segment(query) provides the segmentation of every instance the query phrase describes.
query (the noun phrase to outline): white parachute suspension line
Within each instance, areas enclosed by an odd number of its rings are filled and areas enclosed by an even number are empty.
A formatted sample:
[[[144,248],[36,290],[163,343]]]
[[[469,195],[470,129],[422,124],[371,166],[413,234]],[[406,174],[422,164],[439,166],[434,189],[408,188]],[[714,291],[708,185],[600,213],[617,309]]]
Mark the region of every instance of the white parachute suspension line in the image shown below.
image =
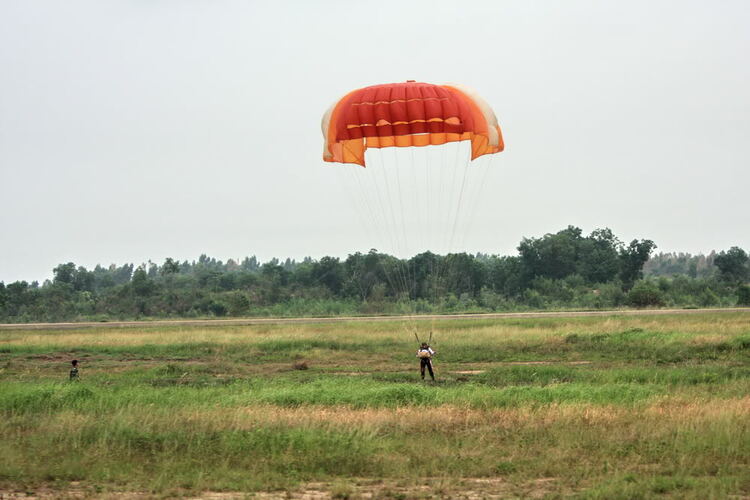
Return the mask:
[[[343,164],[338,167],[345,177],[349,177],[347,182],[339,175],[335,176],[340,185],[351,200],[360,221],[360,226],[364,232],[369,244],[371,244],[375,241],[383,241],[382,229],[376,218],[376,211],[372,206],[372,202],[370,194],[367,189],[363,186],[360,176],[366,175],[365,168]],[[354,188],[355,184],[358,188],[356,191],[361,195],[357,196]]]
[[[433,305],[437,305],[438,301],[440,285],[439,282],[439,277],[441,265],[441,254],[443,250],[443,240],[445,233],[447,208],[449,205],[445,198],[450,198],[447,188],[447,182],[449,175],[447,171],[450,165],[448,158],[450,154],[450,142],[440,146],[440,161],[438,177],[437,202],[435,224],[435,234],[433,246],[430,250],[434,253],[437,262],[432,262],[430,268],[429,285],[429,296]]]
[[[444,222],[446,220],[445,207],[447,204],[445,198],[445,187],[446,170],[448,167],[448,153],[449,149],[446,144],[441,147],[441,163],[439,169],[439,185],[437,213],[435,243],[434,251],[437,259],[441,258],[440,254],[442,250],[441,243],[441,238],[443,234]],[[430,275],[430,284],[432,291],[433,304],[437,306],[437,301],[439,293],[439,279],[440,261],[438,261],[436,266],[431,266]]]
[[[423,284],[428,287],[425,291],[425,298],[432,303],[432,307],[437,307],[439,295],[439,276],[440,260],[436,264],[434,259],[440,259],[440,240],[444,226],[443,203],[445,186],[444,181],[448,152],[448,147],[440,147],[438,161],[434,161],[434,155],[429,155],[430,148],[425,160],[425,168],[426,182],[429,186],[428,193],[433,194],[431,203],[428,203],[428,210],[431,217],[430,239],[428,248],[434,256],[429,265],[428,275],[424,277],[427,281]],[[436,319],[432,318],[430,328],[430,337],[435,328]],[[437,172],[431,171],[437,168]]]
[[[467,254],[473,258],[473,254],[467,250],[467,241],[476,214],[476,210],[479,205],[481,191],[482,191],[489,161],[486,157],[472,162],[467,168],[467,191],[464,197],[465,200],[460,207],[461,211],[457,217],[458,225],[456,236],[457,240],[457,248],[464,250]],[[484,182],[479,182],[480,177]]]
[[[401,177],[401,166],[398,160],[398,151],[393,147],[393,162],[391,169],[396,180],[395,186],[398,188],[399,208],[401,224],[395,223],[395,213],[393,230],[397,233],[399,224],[403,235],[403,244],[392,253],[394,254],[396,269],[401,283],[400,288],[397,292],[402,296],[409,293],[409,277],[408,272],[403,263],[400,256],[404,254],[408,249],[408,241],[404,218],[403,199]],[[395,212],[395,206],[390,195],[392,190],[390,186],[394,184],[392,181],[390,184],[386,178],[386,184],[388,188],[389,199]],[[386,169],[382,170],[385,174]]]
[[[418,234],[412,233],[413,229],[414,212],[412,208],[413,198],[412,200],[413,188],[410,184],[410,179],[414,166],[414,147],[409,148],[410,160],[399,162],[399,154],[406,153],[402,147],[393,147],[393,160],[396,167],[396,173],[398,177],[398,185],[401,213],[401,229],[405,238],[408,242],[399,254],[394,256],[396,260],[396,265],[402,277],[402,287],[396,303],[401,313],[405,306],[407,314],[411,316],[413,312],[411,308],[411,293],[413,281],[409,267],[409,256],[414,240],[419,238]],[[400,322],[405,331],[414,331],[414,318],[406,318]]]
[[[451,180],[449,187],[449,194],[444,223],[444,231],[445,243],[443,248],[445,253],[442,258],[438,267],[437,282],[443,290],[443,292],[448,292],[446,280],[450,277],[454,266],[451,254],[454,250],[454,246],[455,234],[463,197],[466,181],[467,170],[470,158],[470,154],[467,150],[467,155],[462,170],[461,165],[460,154],[463,149],[464,141],[459,141],[451,144],[456,144],[456,152],[454,158]],[[458,181],[459,177],[461,180],[460,184]]]
[[[450,186],[450,198],[451,202],[448,204],[446,216],[446,228],[444,246],[446,254],[450,252],[451,248],[450,235],[449,231],[451,226],[451,214],[453,213],[455,204],[455,194],[457,182],[456,178],[458,174],[460,159],[460,152],[462,143],[460,141],[454,143],[456,147]]]
[[[425,151],[425,180],[427,195],[427,212],[428,216],[426,225],[428,234],[425,251],[435,251],[437,244],[437,236],[439,224],[439,212],[438,207],[440,194],[432,192],[439,186],[435,186],[435,174],[431,172],[435,168],[434,155],[429,154],[432,152],[432,146],[426,146]],[[429,272],[430,274],[429,279],[432,279],[433,270],[431,264]],[[436,168],[440,168],[439,164]]]
[[[458,151],[453,156],[453,163],[449,160],[451,145],[457,146],[457,144],[449,142],[442,146],[440,181],[440,206],[438,212],[438,233],[436,237],[437,241],[435,252],[437,261],[435,267],[432,272],[431,281],[433,296],[433,304],[437,306],[440,297],[442,286],[442,272],[444,265],[444,254],[446,246],[447,236],[447,226],[448,216],[451,204],[450,201],[452,197],[452,183],[455,176],[455,167],[458,157]],[[450,168],[450,176],[448,171]]]
[[[409,152],[411,156],[411,163],[409,164],[411,188],[410,190],[411,194],[410,198],[411,204],[408,215],[409,224],[409,230],[414,232],[415,243],[409,249],[409,255],[403,255],[405,264],[411,287],[409,297],[411,300],[411,290],[416,286],[416,278],[409,262],[416,252],[420,245],[424,243],[424,219],[422,214],[423,204],[420,198],[420,190],[417,178],[417,171],[418,167],[417,158],[418,147],[412,145]]]
[[[461,245],[465,245],[471,236],[482,200],[489,175],[495,155],[484,155],[489,157],[480,161],[484,162],[477,165],[479,172],[474,172],[474,179],[472,183],[473,193],[469,201],[470,203],[467,213],[468,217],[465,221],[463,235],[461,241]]]
[[[431,195],[428,174],[429,170],[428,160],[429,146],[417,147],[417,155],[413,164],[415,192],[423,191],[423,197],[417,200],[416,214],[418,214],[417,226],[421,234],[418,244],[412,250],[413,257],[422,252],[430,248],[431,242],[431,222],[435,218],[431,215],[430,206]],[[416,288],[416,269],[413,269],[414,279]]]
[[[354,200],[356,205],[364,215],[362,217],[370,220],[365,229],[368,233],[375,233],[375,241],[383,239],[382,230],[376,216],[376,212],[371,205],[372,201],[369,196],[365,187],[363,186],[361,176],[364,174],[357,169],[361,167],[353,167],[344,165],[348,172],[348,174],[353,180],[351,185],[357,184],[359,196],[354,195],[351,190],[348,190],[350,197]],[[368,241],[372,244],[373,240],[371,236]]]
[[[398,189],[398,193],[400,202],[401,230],[404,235],[405,245],[396,257],[397,259],[397,265],[403,278],[404,285],[402,291],[402,298],[406,299],[408,304],[411,299],[411,292],[414,286],[414,279],[410,268],[408,259],[411,252],[411,245],[408,237],[410,221],[408,207],[404,208],[403,202],[407,194],[404,186],[405,178],[403,183],[401,173],[404,168],[413,168],[413,164],[405,167],[399,162],[398,158],[399,150],[394,147],[394,152],[395,172],[397,177]]]
[[[447,265],[448,255],[450,251],[450,239],[449,232],[452,210],[455,203],[456,180],[459,164],[459,155],[462,143],[459,141],[446,143],[452,147],[455,146],[455,152],[453,161],[449,166],[451,169],[450,181],[447,186],[448,194],[445,201],[445,210],[441,218],[441,227],[442,237],[441,252],[443,254],[439,262],[437,274],[435,280],[436,292],[436,296],[440,294],[440,289],[443,288],[443,280],[447,273]],[[447,155],[447,149],[445,154]]]
[[[398,191],[398,195],[400,219],[400,223],[403,245],[403,249],[409,249],[409,240],[407,234],[404,206],[403,197],[404,199],[404,194],[401,179],[401,170],[399,167],[397,158],[394,150],[395,164],[395,175]],[[380,155],[381,164],[385,170],[382,154]]]
[[[402,295],[408,291],[408,284],[409,280],[399,255],[403,253],[407,244],[406,232],[402,221],[400,232],[399,225],[396,221],[395,209],[396,209],[391,186],[394,185],[399,188],[399,198],[402,202],[403,198],[400,189],[400,168],[396,148],[394,148],[394,159],[392,164],[386,166],[383,155],[381,158],[381,169],[382,182],[385,187],[386,193],[382,198],[388,201],[388,207],[390,214],[391,223],[389,227],[394,240],[397,244],[389,252],[395,260],[395,267],[389,274],[394,277],[391,287],[395,290],[398,295]],[[388,177],[392,176],[396,178],[396,182],[389,182]],[[399,232],[403,233],[403,243],[399,237]],[[404,213],[402,209],[400,219],[403,221],[404,217]],[[393,175],[390,170],[394,171]]]
[[[436,227],[439,220],[439,214],[436,207],[438,196],[434,191],[437,189],[431,170],[434,168],[432,151],[434,147],[429,145],[423,147],[423,158],[419,158],[420,179],[425,189],[425,197],[422,209],[424,213],[423,222],[424,237],[420,248],[414,250],[420,254],[429,251],[434,253],[436,244],[435,241]],[[422,278],[430,278],[430,276],[423,276]],[[424,295],[424,290],[422,290],[420,295]],[[415,268],[415,282],[417,280]]]
[[[464,166],[462,179],[455,211],[452,221],[452,226],[449,248],[452,252],[454,248],[455,237],[457,230],[458,224],[463,206],[463,201],[470,162],[470,157],[467,156]]]
[[[346,164],[336,164],[330,168],[335,169],[334,177],[339,185],[340,191],[344,191],[346,195],[351,201],[349,205],[354,207],[357,217],[360,221],[360,226],[363,231],[368,241],[372,241],[372,233],[378,231],[378,226],[374,222],[371,210],[365,206],[368,200],[362,196],[356,196],[353,188],[355,184],[360,184],[359,193],[364,191],[361,187],[360,181],[356,173],[356,168]],[[380,238],[377,234],[375,238]]]
[[[415,159],[415,147],[410,148],[411,161],[409,168],[412,182],[413,202],[414,203],[413,208],[410,213],[412,229],[414,231],[417,243],[421,238],[418,232],[421,228],[422,224],[420,223],[418,210],[420,209],[419,190],[417,187],[416,174],[417,165]]]
[[[367,191],[376,193],[373,197],[378,204],[373,204],[376,208],[376,214],[379,221],[382,221],[382,233],[385,237],[381,242],[388,245],[386,240],[390,240],[389,249],[378,249],[379,253],[384,250],[392,252],[397,246],[397,242],[394,238],[393,224],[389,224],[388,219],[388,211],[383,200],[384,196],[381,191],[377,178],[377,167],[370,165],[366,176],[371,188]],[[381,266],[386,278],[393,289],[397,289],[397,277],[392,276],[387,267],[381,262]]]
[[[376,204],[377,200],[376,196],[373,196],[373,189],[364,186],[363,177],[367,179],[367,183],[372,186],[371,176],[372,174],[371,170],[364,167],[361,171],[354,169],[352,175],[357,183],[363,200],[368,212],[368,214],[376,233],[377,242],[381,242],[386,240],[388,236],[384,233],[385,227],[380,221],[383,212],[378,210]]]
[[[415,280],[411,275],[406,254],[410,251],[409,238],[409,229],[414,211],[405,206],[406,191],[405,184],[409,176],[402,177],[402,168],[413,168],[413,162],[404,166],[399,160],[399,148],[393,147],[393,159],[391,165],[385,166],[385,155],[381,156],[382,171],[384,175],[383,181],[387,187],[389,203],[395,212],[395,200],[396,194],[391,195],[394,186],[397,190],[400,225],[395,223],[396,217],[393,213],[393,230],[398,233],[400,228],[400,232],[403,236],[403,245],[391,252],[393,259],[394,268],[392,272],[395,276],[391,281],[391,286],[397,294],[397,305],[404,308],[404,298],[407,305],[411,304],[411,291]],[[415,321],[412,317],[401,321],[405,331],[415,331]],[[391,177],[390,182],[387,177]],[[410,313],[415,312],[410,309]]]
[[[427,250],[433,246],[434,230],[434,219],[432,207],[432,188],[430,180],[430,174],[431,168],[429,150],[429,146],[425,146],[424,153],[425,186],[426,196],[425,212],[426,214],[425,221],[426,239],[425,237],[424,247],[421,251]]]
[[[466,190],[463,196],[464,201],[460,203],[456,221],[457,227],[454,236],[456,239],[456,244],[454,248],[466,251],[468,255],[474,256],[472,253],[467,251],[466,246],[472,230],[474,226],[478,210],[481,204],[482,194],[485,188],[490,170],[494,155],[484,155],[490,157],[480,159],[467,164],[466,176]]]

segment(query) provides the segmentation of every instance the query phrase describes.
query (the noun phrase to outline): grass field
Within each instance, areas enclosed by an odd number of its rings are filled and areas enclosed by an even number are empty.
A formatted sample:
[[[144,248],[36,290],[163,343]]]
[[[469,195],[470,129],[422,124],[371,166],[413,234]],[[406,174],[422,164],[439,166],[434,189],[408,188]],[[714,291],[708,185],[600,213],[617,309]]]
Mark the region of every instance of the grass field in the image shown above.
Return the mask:
[[[722,312],[684,316],[626,316],[413,322],[391,322],[203,327],[176,327],[0,332],[0,496],[140,497],[281,498],[427,498],[436,497],[497,498],[750,498],[750,312]],[[420,381],[413,329],[434,330],[438,383]],[[81,381],[66,382],[70,360],[80,359]]]

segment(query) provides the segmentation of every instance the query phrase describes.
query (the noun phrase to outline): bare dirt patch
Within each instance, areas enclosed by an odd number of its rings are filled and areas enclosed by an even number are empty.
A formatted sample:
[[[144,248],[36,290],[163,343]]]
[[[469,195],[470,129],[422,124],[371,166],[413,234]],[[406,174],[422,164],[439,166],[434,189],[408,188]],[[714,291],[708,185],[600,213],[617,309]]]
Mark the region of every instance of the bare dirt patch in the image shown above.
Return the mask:
[[[513,362],[499,363],[505,365],[550,365],[554,364],[571,365],[582,365],[591,364],[591,361],[569,361],[565,362],[557,361],[516,361],[518,362]]]
[[[580,361],[524,361],[504,362],[492,363],[492,366],[502,366],[525,365],[587,365],[593,362],[582,360]],[[448,373],[464,375],[473,375],[485,373],[488,369],[471,369],[469,370],[449,370]]]
[[[194,493],[185,491],[155,494],[148,492],[116,492],[112,491],[98,492],[92,487],[75,482],[67,489],[40,488],[33,491],[13,491],[0,489],[0,499],[42,500],[53,499],[98,499],[139,500],[155,498],[180,498],[194,500],[228,500],[252,498],[262,500],[327,500],[337,498],[382,500],[393,499],[422,499],[435,498],[471,500],[508,498],[509,497],[540,498],[558,489],[557,478],[541,478],[518,484],[511,483],[501,476],[487,478],[471,478],[446,480],[441,478],[427,478],[410,483],[403,480],[362,479],[353,479],[347,482],[312,482],[295,489],[269,492],[223,492],[209,491]]]

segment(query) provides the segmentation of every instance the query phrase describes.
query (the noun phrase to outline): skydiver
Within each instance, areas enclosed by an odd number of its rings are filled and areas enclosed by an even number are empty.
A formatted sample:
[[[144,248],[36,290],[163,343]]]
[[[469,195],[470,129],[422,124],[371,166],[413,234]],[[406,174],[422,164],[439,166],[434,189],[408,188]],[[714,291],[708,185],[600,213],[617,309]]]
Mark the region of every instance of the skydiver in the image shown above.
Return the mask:
[[[420,360],[420,371],[422,380],[426,379],[425,378],[425,368],[427,368],[431,377],[434,383],[435,379],[431,358],[436,353],[426,342],[422,342],[420,348],[417,350],[416,355]]]

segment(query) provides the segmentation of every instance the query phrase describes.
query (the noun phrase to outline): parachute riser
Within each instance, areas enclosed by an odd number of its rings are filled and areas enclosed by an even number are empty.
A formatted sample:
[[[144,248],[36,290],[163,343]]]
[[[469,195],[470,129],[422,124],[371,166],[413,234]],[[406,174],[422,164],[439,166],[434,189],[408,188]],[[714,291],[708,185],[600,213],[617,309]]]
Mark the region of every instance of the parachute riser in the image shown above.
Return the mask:
[[[433,337],[433,333],[434,332],[430,331],[428,341],[426,342],[428,345],[432,345]],[[420,339],[416,331],[415,330],[414,335],[417,341],[420,345],[423,343]]]

